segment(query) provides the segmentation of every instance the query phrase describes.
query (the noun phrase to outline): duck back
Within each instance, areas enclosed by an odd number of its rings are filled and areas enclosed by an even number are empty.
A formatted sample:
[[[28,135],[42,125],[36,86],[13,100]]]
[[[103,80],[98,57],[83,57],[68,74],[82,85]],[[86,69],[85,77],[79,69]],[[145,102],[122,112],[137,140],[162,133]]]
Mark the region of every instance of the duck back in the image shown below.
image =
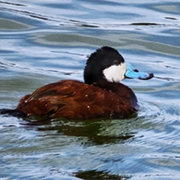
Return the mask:
[[[124,85],[120,83],[113,83],[109,84],[109,89],[102,88],[96,85],[92,85],[86,84],[82,82],[71,80],[65,80],[49,84],[42,87],[33,92],[32,94],[24,96],[20,101],[18,107],[17,105],[17,110],[29,116],[47,116],[52,118],[63,117],[69,119],[88,119],[104,117],[107,118],[124,118],[129,116],[133,113],[138,110],[137,100],[136,96],[131,89]]]

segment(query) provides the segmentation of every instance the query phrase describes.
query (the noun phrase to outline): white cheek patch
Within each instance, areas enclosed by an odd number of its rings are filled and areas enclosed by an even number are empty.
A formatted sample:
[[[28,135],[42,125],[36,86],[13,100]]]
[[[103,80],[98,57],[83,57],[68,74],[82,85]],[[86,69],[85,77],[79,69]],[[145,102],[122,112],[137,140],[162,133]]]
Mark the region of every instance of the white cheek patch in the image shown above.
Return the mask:
[[[124,80],[126,69],[126,64],[124,63],[122,63],[118,65],[113,65],[103,70],[103,73],[106,79],[110,82],[118,82],[122,80],[123,78]]]

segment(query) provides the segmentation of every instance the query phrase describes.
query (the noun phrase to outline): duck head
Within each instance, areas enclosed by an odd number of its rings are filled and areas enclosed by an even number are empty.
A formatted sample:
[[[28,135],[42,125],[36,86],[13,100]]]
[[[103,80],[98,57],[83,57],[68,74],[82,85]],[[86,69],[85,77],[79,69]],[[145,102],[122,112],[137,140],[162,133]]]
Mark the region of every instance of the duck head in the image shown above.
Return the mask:
[[[102,47],[95,52],[91,54],[87,61],[84,72],[84,77],[85,83],[90,84],[99,84],[104,81],[118,83],[125,78],[135,78],[143,80],[151,79],[154,75],[152,73],[142,72],[135,69],[133,67],[130,63],[126,63],[124,59],[121,55],[116,49],[109,47]]]

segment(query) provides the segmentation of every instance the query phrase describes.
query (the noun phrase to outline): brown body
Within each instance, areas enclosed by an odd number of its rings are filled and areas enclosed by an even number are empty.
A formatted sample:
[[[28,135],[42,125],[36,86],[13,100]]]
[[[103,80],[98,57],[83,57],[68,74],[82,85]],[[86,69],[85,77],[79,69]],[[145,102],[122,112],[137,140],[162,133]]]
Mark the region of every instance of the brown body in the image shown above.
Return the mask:
[[[105,89],[100,87],[96,85],[92,85],[86,84],[82,82],[71,80],[65,80],[46,85],[38,89],[34,93],[24,96],[20,101],[17,110],[26,114],[29,116],[47,116],[52,118],[63,117],[69,119],[89,119],[102,117],[111,118],[123,118],[129,116],[137,110],[138,106],[136,97],[132,90],[128,87],[120,83],[109,83],[108,85],[110,90]]]
[[[87,60],[86,65],[84,69],[84,83],[74,80],[65,80],[58,82],[46,85],[36,90],[36,91],[29,95],[24,96],[20,101],[16,109],[0,109],[0,114],[9,114],[15,116],[38,116],[51,118],[55,118],[60,117],[68,119],[82,119],[109,118],[125,118],[129,116],[138,110],[137,98],[132,90],[128,87],[120,83],[119,82],[125,78],[136,78],[145,80],[150,79],[154,76],[152,73],[141,72],[133,68],[131,64],[125,62],[124,58],[121,55],[116,49],[110,47],[104,46],[91,54]]]

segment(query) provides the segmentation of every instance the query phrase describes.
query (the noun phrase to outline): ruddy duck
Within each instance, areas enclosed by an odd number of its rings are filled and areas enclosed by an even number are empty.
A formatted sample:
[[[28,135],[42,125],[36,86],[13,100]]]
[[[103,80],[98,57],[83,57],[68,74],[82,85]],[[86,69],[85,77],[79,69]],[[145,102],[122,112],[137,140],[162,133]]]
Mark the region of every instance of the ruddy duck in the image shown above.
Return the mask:
[[[131,115],[138,110],[138,106],[137,99],[133,91],[128,87],[120,83],[121,80],[127,77],[128,78],[149,79],[153,77],[153,73],[139,72],[138,70],[134,70],[130,64],[125,62],[123,58],[118,51],[110,47],[102,47],[95,52],[91,54],[87,61],[84,71],[84,79],[85,83],[75,80],[64,80],[46,85],[38,89],[31,94],[24,96],[20,101],[16,109],[14,110],[5,110],[7,109],[0,110],[1,114],[13,112],[19,112],[27,116],[41,116],[53,118],[62,117],[68,119],[88,119],[104,117],[105,118],[125,118]]]

